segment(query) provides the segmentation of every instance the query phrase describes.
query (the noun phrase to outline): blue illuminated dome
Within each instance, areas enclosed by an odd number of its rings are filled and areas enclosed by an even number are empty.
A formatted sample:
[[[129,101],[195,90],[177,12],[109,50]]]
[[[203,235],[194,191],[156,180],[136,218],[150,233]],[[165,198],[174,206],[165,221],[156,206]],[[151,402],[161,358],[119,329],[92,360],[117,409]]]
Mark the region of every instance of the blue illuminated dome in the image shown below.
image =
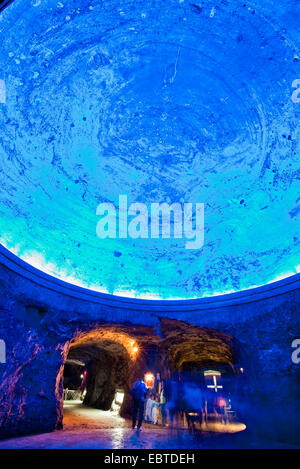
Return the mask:
[[[270,1],[218,1],[154,0],[132,1],[98,0],[26,1],[16,0],[1,14],[0,91],[0,185],[1,243],[26,261],[57,277],[100,291],[136,297],[173,298],[193,298],[247,289],[299,272],[300,209],[299,170],[299,105],[292,99],[293,81],[300,77],[298,22],[293,10],[295,2],[287,1],[284,6]],[[129,203],[181,202],[205,203],[205,240],[202,249],[186,250],[184,239],[101,239],[96,236],[97,206],[104,201],[118,206],[119,194],[127,194]]]

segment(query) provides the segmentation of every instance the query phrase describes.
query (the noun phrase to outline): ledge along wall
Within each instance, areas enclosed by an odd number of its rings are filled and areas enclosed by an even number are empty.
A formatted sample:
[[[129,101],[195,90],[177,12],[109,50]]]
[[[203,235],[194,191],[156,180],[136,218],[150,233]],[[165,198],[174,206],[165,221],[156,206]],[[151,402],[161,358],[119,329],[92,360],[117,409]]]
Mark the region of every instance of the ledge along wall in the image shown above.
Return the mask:
[[[295,444],[299,444],[300,365],[292,362],[292,341],[300,336],[300,274],[266,286],[233,294],[197,300],[167,301],[127,299],[90,291],[58,280],[30,266],[0,246],[0,338],[6,342],[6,363],[0,363],[0,437],[51,431],[62,427],[62,385],[63,367],[69,347],[69,342],[77,331],[84,331],[103,323],[147,326],[160,336],[161,318],[176,319],[229,334],[238,341],[240,350],[240,362],[234,365],[244,367],[247,380],[244,396],[244,419],[250,432],[255,432],[257,437]]]

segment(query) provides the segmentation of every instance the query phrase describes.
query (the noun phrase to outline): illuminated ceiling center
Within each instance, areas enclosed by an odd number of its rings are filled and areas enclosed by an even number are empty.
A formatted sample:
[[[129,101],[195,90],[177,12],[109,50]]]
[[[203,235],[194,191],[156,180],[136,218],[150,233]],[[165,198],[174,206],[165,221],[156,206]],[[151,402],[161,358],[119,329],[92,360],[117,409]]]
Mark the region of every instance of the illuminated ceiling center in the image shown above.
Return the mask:
[[[299,220],[300,206],[299,173],[299,104],[292,97],[294,80],[300,78],[299,61],[299,17],[294,9],[296,2],[253,1],[245,3],[236,0],[211,2],[165,1],[34,0],[25,2],[16,0],[1,13],[0,86],[0,208],[1,243],[28,262],[55,276],[92,289],[131,297],[192,298],[245,289],[294,274],[299,270]],[[118,206],[119,194],[127,195],[129,203],[205,203],[205,239],[202,249],[186,250],[185,239],[100,239],[96,236],[97,206],[104,201]]]

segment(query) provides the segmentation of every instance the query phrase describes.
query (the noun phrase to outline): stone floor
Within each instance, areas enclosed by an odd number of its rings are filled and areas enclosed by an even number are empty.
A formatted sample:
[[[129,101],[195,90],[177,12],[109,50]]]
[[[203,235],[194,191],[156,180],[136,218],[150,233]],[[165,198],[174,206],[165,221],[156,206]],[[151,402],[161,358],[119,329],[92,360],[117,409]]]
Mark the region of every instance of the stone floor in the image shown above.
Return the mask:
[[[261,447],[272,448],[285,447],[277,443],[256,441],[246,430],[235,434],[227,433],[206,431],[196,435],[190,435],[185,429],[176,430],[145,424],[139,434],[130,428],[130,422],[120,417],[117,412],[107,412],[85,407],[79,402],[65,404],[64,411],[64,429],[50,433],[14,438],[0,442],[0,449],[14,448],[19,449],[94,449],[98,448],[113,449],[181,449],[212,448],[254,448]]]

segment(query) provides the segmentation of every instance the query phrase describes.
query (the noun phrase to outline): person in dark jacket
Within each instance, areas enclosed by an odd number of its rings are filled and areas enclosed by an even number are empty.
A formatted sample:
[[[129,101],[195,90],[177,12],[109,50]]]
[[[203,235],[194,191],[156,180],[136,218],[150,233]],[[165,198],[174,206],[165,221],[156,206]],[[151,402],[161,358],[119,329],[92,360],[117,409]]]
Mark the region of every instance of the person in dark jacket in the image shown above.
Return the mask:
[[[133,406],[132,425],[132,429],[134,429],[137,422],[137,430],[140,430],[143,421],[144,413],[144,408],[145,398],[147,393],[147,389],[146,385],[143,380],[139,380],[134,383],[133,387],[130,392],[133,399]]]

